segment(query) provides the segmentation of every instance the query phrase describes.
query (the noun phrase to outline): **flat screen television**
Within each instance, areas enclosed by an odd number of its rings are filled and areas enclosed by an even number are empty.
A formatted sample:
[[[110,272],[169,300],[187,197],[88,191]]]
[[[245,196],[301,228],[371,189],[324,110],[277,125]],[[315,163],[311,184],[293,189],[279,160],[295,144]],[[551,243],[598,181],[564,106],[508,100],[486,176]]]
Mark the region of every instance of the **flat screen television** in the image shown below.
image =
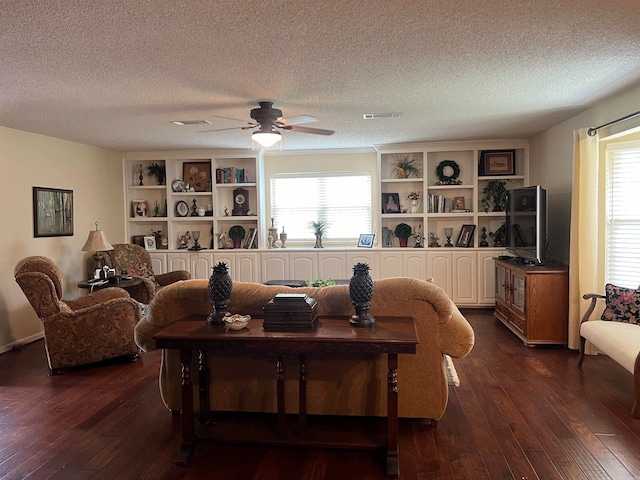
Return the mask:
[[[539,185],[509,190],[507,195],[505,228],[506,232],[506,250],[516,256],[521,263],[542,265],[546,260],[546,237],[547,217],[546,190]]]

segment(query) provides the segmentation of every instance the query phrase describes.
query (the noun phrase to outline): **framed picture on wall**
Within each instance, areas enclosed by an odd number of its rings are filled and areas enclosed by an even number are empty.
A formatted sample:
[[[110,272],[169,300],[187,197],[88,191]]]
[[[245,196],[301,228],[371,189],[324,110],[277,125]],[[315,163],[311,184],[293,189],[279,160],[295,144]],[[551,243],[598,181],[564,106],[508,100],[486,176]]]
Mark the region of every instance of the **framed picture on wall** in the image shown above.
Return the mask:
[[[486,176],[515,175],[515,150],[498,150],[494,151],[481,151],[481,160],[480,164],[479,175]]]
[[[208,162],[185,162],[183,165],[183,182],[193,188],[197,192],[201,192],[210,191],[211,187],[211,164]]]
[[[74,232],[73,205],[73,191],[53,188],[41,187],[33,187],[33,219],[34,237],[72,236]]]

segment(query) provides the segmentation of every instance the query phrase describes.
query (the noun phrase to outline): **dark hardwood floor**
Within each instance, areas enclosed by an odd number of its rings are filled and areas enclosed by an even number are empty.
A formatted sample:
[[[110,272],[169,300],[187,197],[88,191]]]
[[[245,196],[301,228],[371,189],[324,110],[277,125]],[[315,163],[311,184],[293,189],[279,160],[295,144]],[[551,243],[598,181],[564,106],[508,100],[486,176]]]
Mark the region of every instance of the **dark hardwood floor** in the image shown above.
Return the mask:
[[[467,358],[454,360],[462,385],[451,388],[448,409],[435,429],[422,420],[402,420],[400,427],[400,479],[640,479],[640,421],[631,418],[633,377],[605,356],[587,357],[582,370],[576,368],[577,352],[561,348],[526,348],[486,310],[464,310],[476,333],[476,346]],[[224,445],[200,443],[188,467],[172,465],[180,443],[180,419],[171,416],[161,403],[158,388],[159,353],[142,354],[138,362],[76,371],[49,378],[42,340],[0,355],[0,479],[199,479],[242,480],[347,479],[370,480],[386,478],[379,456],[373,452],[342,450],[315,450]]]

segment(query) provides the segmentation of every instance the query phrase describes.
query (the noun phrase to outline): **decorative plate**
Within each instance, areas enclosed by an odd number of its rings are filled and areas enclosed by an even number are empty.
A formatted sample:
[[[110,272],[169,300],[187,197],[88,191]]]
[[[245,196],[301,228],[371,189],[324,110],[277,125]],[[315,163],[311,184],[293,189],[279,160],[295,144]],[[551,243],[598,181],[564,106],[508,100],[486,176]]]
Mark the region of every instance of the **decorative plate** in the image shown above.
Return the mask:
[[[185,201],[181,200],[176,203],[176,212],[178,216],[183,217],[187,216],[189,213],[189,207],[188,205]]]
[[[184,190],[184,185],[185,187],[184,181],[180,179],[177,179],[172,182],[172,190],[175,192],[183,192]]]

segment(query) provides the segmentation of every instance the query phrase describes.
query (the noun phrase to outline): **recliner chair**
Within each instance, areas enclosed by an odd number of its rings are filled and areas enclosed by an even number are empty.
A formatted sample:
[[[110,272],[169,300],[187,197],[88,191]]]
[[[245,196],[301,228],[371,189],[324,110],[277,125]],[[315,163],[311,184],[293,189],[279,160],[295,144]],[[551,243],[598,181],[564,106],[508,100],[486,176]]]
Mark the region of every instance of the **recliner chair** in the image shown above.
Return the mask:
[[[125,290],[118,288],[106,288],[77,299],[66,301],[62,299],[62,279],[59,269],[51,259],[43,256],[29,256],[19,261],[14,268],[15,279],[43,324],[47,357],[51,376],[70,368],[120,357],[124,360],[134,361],[138,355],[138,350],[134,340],[134,328],[141,316],[140,304],[129,296]]]
[[[184,270],[178,270],[164,274],[154,274],[151,264],[151,258],[148,252],[144,248],[134,244],[113,244],[113,250],[98,253],[103,259],[104,264],[111,268],[115,269],[116,275],[125,273],[134,277],[139,277],[143,280],[142,284],[127,288],[131,297],[144,304],[149,304],[157,291],[164,286],[174,283],[181,280],[186,280],[191,278],[190,273]]]

